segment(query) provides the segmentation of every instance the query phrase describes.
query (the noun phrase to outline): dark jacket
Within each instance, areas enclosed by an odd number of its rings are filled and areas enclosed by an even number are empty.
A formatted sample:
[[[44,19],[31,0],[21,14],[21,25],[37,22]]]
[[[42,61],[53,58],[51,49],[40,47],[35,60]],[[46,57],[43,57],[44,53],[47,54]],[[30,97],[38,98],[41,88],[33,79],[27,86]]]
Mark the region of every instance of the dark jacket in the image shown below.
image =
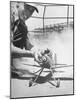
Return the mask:
[[[27,41],[28,37],[27,36],[28,32],[27,27],[23,20],[19,19],[17,20],[16,20],[12,29],[13,31],[13,45],[22,49],[24,49],[22,48],[28,49],[27,45]],[[33,46],[31,44],[30,42],[30,46]]]

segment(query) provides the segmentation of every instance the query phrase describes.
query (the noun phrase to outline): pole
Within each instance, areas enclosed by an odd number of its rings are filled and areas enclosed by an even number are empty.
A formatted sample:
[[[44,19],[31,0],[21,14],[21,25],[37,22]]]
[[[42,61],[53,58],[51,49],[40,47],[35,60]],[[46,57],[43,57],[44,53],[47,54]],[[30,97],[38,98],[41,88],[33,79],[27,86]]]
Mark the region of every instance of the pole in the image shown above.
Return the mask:
[[[46,6],[44,6],[43,18],[43,33],[44,31],[44,21],[45,17],[44,19],[45,14]]]
[[[67,11],[67,28],[69,24],[69,6],[68,4]]]

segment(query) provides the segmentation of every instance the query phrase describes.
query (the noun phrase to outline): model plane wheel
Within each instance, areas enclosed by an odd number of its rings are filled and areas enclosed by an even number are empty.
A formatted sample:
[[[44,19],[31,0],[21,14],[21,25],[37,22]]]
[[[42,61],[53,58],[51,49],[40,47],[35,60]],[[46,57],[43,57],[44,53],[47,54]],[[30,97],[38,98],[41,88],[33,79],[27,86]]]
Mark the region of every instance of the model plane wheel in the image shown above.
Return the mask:
[[[57,88],[60,87],[60,79],[58,79],[57,82],[57,87],[56,85]]]
[[[33,83],[33,79],[31,78],[29,81],[29,87],[31,87]]]

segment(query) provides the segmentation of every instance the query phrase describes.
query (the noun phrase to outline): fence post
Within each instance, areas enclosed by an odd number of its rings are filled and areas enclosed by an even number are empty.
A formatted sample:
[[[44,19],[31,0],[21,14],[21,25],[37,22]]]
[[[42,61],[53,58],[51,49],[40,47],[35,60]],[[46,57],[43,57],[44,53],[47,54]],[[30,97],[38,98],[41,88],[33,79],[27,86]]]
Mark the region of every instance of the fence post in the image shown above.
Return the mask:
[[[69,4],[67,7],[67,28],[69,24]]]
[[[44,18],[45,20],[44,16],[45,16],[46,4],[44,7],[43,18],[43,33],[44,31]]]

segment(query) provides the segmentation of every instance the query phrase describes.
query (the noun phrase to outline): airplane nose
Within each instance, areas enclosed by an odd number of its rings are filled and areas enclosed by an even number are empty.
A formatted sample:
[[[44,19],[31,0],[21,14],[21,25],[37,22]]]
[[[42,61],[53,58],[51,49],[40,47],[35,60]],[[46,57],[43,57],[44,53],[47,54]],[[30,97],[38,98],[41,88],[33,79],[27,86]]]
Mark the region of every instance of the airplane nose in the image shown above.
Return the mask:
[[[45,63],[47,60],[48,59],[44,56],[43,55],[42,59]]]

